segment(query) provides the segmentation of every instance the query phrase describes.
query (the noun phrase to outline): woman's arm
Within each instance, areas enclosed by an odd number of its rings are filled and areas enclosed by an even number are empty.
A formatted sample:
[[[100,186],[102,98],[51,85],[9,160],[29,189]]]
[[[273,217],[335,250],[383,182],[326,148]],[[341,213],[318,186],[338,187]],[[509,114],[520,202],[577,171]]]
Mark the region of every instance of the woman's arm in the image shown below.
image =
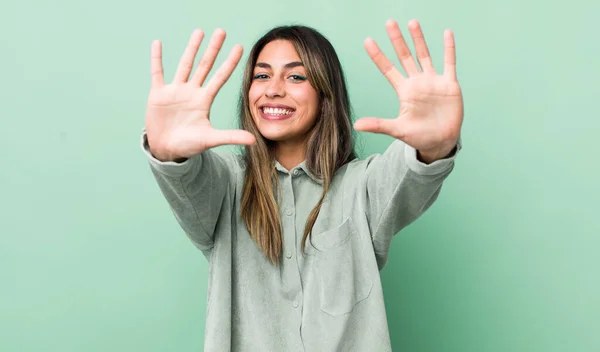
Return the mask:
[[[231,204],[226,198],[228,194],[233,194],[234,181],[238,166],[235,161],[235,156],[228,157],[211,150],[207,150],[182,162],[170,161],[164,162],[155,158],[150,151],[146,135],[144,130],[142,137],[142,148],[148,159],[153,174],[162,192],[178,222],[192,242],[201,250],[205,252],[211,249],[214,243],[214,232],[222,211],[227,211],[223,204]]]
[[[216,71],[210,80],[205,81],[224,42],[226,34],[222,29],[216,29],[195,71],[194,62],[201,43],[204,37],[204,31],[194,29],[183,54],[173,80],[169,83],[165,82],[162,60],[162,45],[159,40],[152,43],[150,57],[151,87],[147,103],[145,126],[142,138],[142,144],[151,166],[152,171],[177,220],[186,233],[201,250],[206,251],[213,247],[215,227],[220,217],[227,216],[226,212],[231,209],[231,202],[227,203],[229,208],[223,206],[228,191],[233,184],[231,174],[236,172],[235,157],[222,157],[210,148],[230,144],[247,145],[255,143],[255,137],[247,131],[239,130],[218,130],[213,128],[209,117],[212,104],[216,95],[232,73],[242,55],[242,47],[236,44],[227,58]]]
[[[387,261],[389,250],[393,236],[413,222],[429,209],[439,195],[443,184],[454,168],[454,162],[462,147],[459,140],[454,151],[445,158],[427,164],[417,159],[417,151],[400,140],[395,140],[383,154],[371,156],[368,160],[366,186],[366,212],[374,248],[380,270]]]
[[[381,51],[373,39],[366,39],[365,46],[368,54],[396,91],[400,104],[400,110],[396,119],[364,118],[355,122],[355,130],[386,134],[396,139],[386,152],[369,160],[366,191],[368,220],[380,268],[385,264],[392,236],[415,220],[429,208],[438,197],[443,182],[453,169],[456,156],[461,147],[460,134],[463,118],[463,104],[462,93],[456,77],[456,61],[454,37],[450,30],[444,32],[444,74],[436,74],[419,22],[411,20],[408,25],[415,46],[416,56],[421,70],[417,65],[396,22],[391,20],[385,24],[388,34],[406,76],[402,75]]]
[[[163,162],[155,158],[150,151],[145,131],[142,136],[142,148],[148,159],[153,174],[178,223],[193,243],[202,251],[210,250],[213,246],[215,229],[221,210],[232,208],[232,200],[226,196],[233,193],[234,182],[238,167],[234,155],[228,156],[222,155],[212,150],[207,150],[182,162],[170,161]]]

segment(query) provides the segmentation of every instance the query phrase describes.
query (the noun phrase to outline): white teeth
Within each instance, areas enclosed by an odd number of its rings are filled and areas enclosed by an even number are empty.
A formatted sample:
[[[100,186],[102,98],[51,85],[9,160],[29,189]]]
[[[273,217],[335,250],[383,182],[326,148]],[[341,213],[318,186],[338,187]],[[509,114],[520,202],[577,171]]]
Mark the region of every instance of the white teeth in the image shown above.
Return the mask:
[[[263,110],[265,114],[278,115],[285,115],[293,113],[293,110],[284,109],[278,108],[264,107]]]

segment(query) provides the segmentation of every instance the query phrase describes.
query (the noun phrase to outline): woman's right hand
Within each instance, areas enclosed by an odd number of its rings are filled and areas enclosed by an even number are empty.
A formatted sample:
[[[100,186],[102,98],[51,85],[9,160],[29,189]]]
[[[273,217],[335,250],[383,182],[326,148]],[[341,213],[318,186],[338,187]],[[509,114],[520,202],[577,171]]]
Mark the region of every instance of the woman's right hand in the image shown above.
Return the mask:
[[[207,49],[192,76],[190,77],[196,54],[204,36],[202,30],[195,30],[192,34],[186,49],[181,59],[172,83],[165,85],[162,63],[162,50],[160,41],[153,41],[151,49],[151,66],[152,84],[148,99],[145,124],[149,147],[153,156],[162,161],[172,161],[188,158],[216,146],[228,144],[250,145],[255,143],[255,137],[249,132],[242,130],[215,130],[211,125],[209,119],[210,108],[217,93],[233,72],[242,55],[242,46],[235,45],[229,56],[207,84],[202,86],[212,67],[225,39],[226,33],[221,29],[217,29],[213,35]]]

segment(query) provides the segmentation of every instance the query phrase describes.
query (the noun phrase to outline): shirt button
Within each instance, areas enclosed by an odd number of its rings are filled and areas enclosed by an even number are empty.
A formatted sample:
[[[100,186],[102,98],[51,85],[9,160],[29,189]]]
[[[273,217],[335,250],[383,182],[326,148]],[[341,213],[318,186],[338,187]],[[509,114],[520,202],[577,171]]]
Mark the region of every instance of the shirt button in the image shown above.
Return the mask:
[[[292,210],[288,208],[287,210],[286,208],[285,214],[289,216],[290,216],[294,213],[293,212]]]
[[[293,175],[296,176],[298,176],[300,173],[301,172],[297,169],[293,171]]]
[[[292,256],[292,252],[291,251],[287,251],[286,256],[289,260]]]
[[[299,303],[296,299],[293,303],[293,307],[296,308],[299,306]]]

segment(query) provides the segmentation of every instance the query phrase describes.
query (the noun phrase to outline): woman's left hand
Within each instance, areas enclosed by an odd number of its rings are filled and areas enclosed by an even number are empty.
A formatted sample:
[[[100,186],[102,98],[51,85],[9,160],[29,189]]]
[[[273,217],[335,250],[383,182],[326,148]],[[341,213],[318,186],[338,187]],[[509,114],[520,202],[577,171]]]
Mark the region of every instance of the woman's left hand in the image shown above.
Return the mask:
[[[396,53],[407,75],[403,76],[381,51],[373,39],[365,39],[365,47],[370,57],[394,88],[400,101],[399,115],[396,119],[364,118],[357,121],[354,126],[356,130],[386,134],[401,140],[416,149],[420,160],[429,163],[446,157],[453,151],[459,138],[463,119],[463,102],[461,90],[456,75],[456,59],[453,33],[449,29],[444,32],[444,73],[440,75],[436,73],[419,23],[415,20],[411,20],[408,25],[415,47],[418,62],[422,70],[418,68],[396,22],[390,19],[386,24],[387,31]]]

